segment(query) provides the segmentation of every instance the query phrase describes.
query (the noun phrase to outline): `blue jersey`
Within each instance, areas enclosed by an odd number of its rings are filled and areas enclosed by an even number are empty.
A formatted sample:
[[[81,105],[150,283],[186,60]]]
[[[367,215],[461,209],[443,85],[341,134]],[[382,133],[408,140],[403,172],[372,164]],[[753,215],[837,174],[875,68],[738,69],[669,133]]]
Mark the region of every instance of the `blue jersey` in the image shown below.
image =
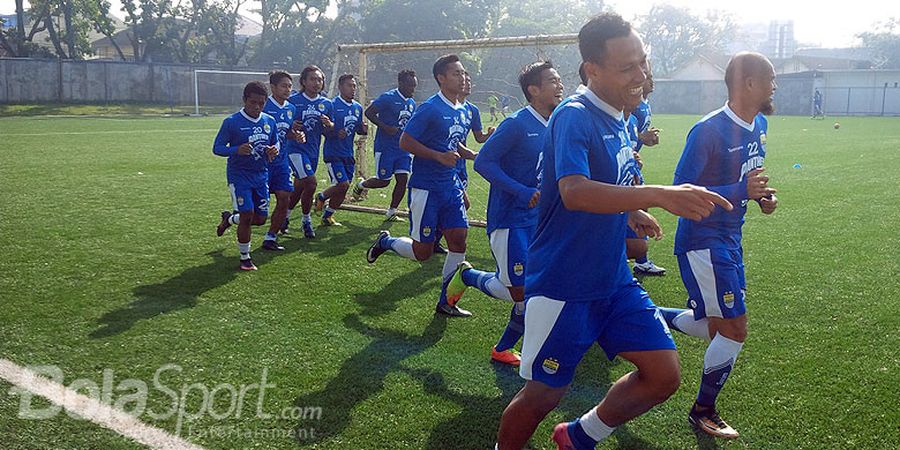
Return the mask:
[[[467,111],[464,106],[450,101],[439,92],[428,99],[420,105],[408,122],[404,132],[432,150],[440,152],[456,151],[459,143],[464,142],[467,131]],[[414,188],[430,190],[440,190],[458,187],[459,180],[456,167],[448,167],[434,160],[419,157],[413,159],[412,170],[408,185]]]
[[[334,123],[334,130],[330,133],[326,135],[323,151],[323,156],[326,162],[332,162],[337,158],[354,158],[353,140],[358,127],[361,126],[363,113],[362,106],[357,102],[352,100],[349,103],[339,96],[332,100],[332,119]],[[346,136],[342,139],[338,138],[338,134],[341,129],[346,130]]]
[[[464,105],[466,109],[466,114],[465,137],[462,141],[463,145],[467,145],[467,138],[470,131],[482,131],[482,124],[479,109],[473,104],[467,101],[465,101]],[[467,178],[466,165],[467,163],[465,159],[461,158],[457,161],[457,169],[461,178],[465,179]]]
[[[490,184],[490,189],[487,210],[487,234],[499,228],[533,227],[537,222],[538,208],[529,208],[528,204],[533,195],[538,189],[538,166],[548,122],[530,106],[515,112],[506,118],[483,145],[475,161],[474,167]]]
[[[305,143],[289,142],[288,149],[288,153],[303,153],[309,156],[313,156],[318,157],[321,142],[324,131],[324,127],[321,122],[321,116],[325,115],[331,118],[332,114],[331,107],[331,101],[325,97],[320,95],[314,99],[308,98],[304,92],[293,92],[289,98],[288,101],[296,107],[296,115],[302,122],[306,139]]]
[[[287,164],[286,151],[287,141],[286,133],[292,126],[296,112],[296,108],[291,103],[286,101],[283,105],[277,104],[273,96],[269,96],[262,111],[274,118],[276,125],[279,141],[281,145],[281,151],[278,156],[268,164],[271,166]]]
[[[703,117],[689,132],[684,150],[675,171],[674,184],[690,183],[702,186],[721,195],[730,201],[734,207],[730,212],[718,207],[706,218],[698,222],[679,218],[675,239],[675,254],[684,254],[690,250],[715,248],[738,249],[741,245],[741,230],[748,200],[746,175],[752,170],[763,166],[765,154],[767,119],[759,113],[751,124],[744,122],[727,105]]]
[[[651,111],[649,103],[643,99],[636,109],[631,113],[631,117],[634,117],[637,135],[646,131],[651,127]],[[636,151],[640,151],[643,145],[639,140],[636,140],[635,149]]]
[[[382,94],[374,100],[372,104],[377,112],[379,120],[386,125],[399,128],[398,132],[392,135],[379,128],[376,133],[374,144],[375,152],[388,152],[393,151],[402,152],[399,145],[399,139],[406,125],[416,108],[416,101],[412,98],[406,98],[400,93],[398,89],[393,89]]]
[[[627,135],[631,147],[633,151],[639,151],[641,144],[638,135],[638,119],[632,112],[625,124],[628,132]],[[636,184],[643,184],[642,174],[640,168],[636,165],[634,165],[634,175],[636,180]]]
[[[572,175],[581,175],[599,182],[627,186],[632,184],[634,160],[621,112],[600,100],[592,91],[588,90],[567,99],[556,108],[550,120],[543,148],[541,191],[536,232],[529,250],[526,266],[526,297],[543,296],[562,301],[593,301],[609,298],[620,289],[631,284],[633,279],[625,254],[625,229],[627,225],[626,213],[597,214],[567,210],[561,199],[558,183],[560,179]]]
[[[280,146],[275,119],[263,112],[256,120],[250,117],[242,110],[229,116],[224,120],[215,139],[213,149],[214,154],[227,157],[227,175],[228,183],[244,185],[251,185],[266,184],[268,177],[266,147],[270,145]],[[238,147],[243,144],[249,142],[254,150],[248,155],[237,155]]]

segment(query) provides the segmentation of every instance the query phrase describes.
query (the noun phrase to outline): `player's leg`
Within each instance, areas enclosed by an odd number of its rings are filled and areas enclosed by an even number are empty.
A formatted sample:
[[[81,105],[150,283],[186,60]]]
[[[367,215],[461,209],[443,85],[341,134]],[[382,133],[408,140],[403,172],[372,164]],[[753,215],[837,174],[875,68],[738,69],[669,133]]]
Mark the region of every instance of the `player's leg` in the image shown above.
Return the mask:
[[[294,172],[295,182],[295,190],[291,200],[291,209],[295,208],[298,200],[300,204],[303,213],[302,220],[302,225],[305,237],[310,238],[315,238],[315,233],[313,229],[310,214],[317,184],[316,183],[315,173],[318,162],[317,158],[301,153],[295,153],[289,155],[288,159]]]
[[[645,291],[638,284],[621,289],[609,302],[594,302],[589,311],[594,323],[599,323],[602,331],[597,340],[611,361],[616,355],[633,363],[637,368],[616,381],[596,408],[592,408],[581,417],[571,422],[558,425],[554,431],[554,439],[559,443],[569,439],[578,448],[591,448],[611,434],[615,428],[644,413],[671,396],[677,389],[680,383],[680,367],[674,342],[661,316]]]
[[[369,263],[374,263],[380,255],[388,251],[392,251],[402,257],[416,261],[424,261],[431,258],[434,235],[434,230],[437,226],[440,203],[439,199],[435,199],[431,191],[421,189],[409,188],[408,205],[410,212],[410,237],[392,237],[388,231],[382,230],[367,251],[366,258]]]
[[[444,231],[444,235],[447,242],[447,253],[442,271],[442,284],[441,293],[436,308],[437,312],[457,317],[469,317],[471,313],[447,302],[447,287],[458,267],[465,260],[466,244],[468,229],[468,222],[463,203],[463,191],[457,189],[444,193],[438,220],[438,228]]]
[[[277,242],[277,234],[282,227],[287,217],[288,208],[292,191],[282,190],[275,190],[274,193],[276,200],[276,205],[273,210],[269,228],[265,236],[262,246],[263,249],[273,251],[284,251],[284,247]]]
[[[514,285],[512,278],[516,279],[518,288],[524,285],[524,268],[528,237],[523,235],[527,233],[526,229],[505,228],[493,230],[490,235],[489,239],[491,250],[497,263],[496,272],[488,272],[475,269],[467,262],[460,263],[453,277],[448,286],[448,303],[454,305],[465,292],[466,287],[474,287],[491,297],[503,300],[514,301],[510,288]],[[517,301],[523,301],[521,295]]]
[[[639,238],[629,226],[626,230],[626,254],[628,258],[634,260],[633,270],[635,274],[641,275],[660,276],[665,275],[666,269],[656,265],[653,261],[648,258],[648,239],[645,237]]]
[[[689,422],[695,427],[709,434],[724,438],[735,438],[740,435],[719,416],[714,403],[731,373],[746,336],[746,309],[744,298],[745,287],[742,258],[739,250],[715,249],[703,249],[691,251],[679,256],[679,265],[684,267],[682,274],[689,296],[689,305],[693,310],[694,324],[707,322],[706,338],[711,340],[704,356],[704,364],[698,395],[689,415]],[[682,324],[687,319],[680,319]]]
[[[525,314],[525,331],[522,349],[522,360],[519,375],[527,381],[525,386],[513,399],[505,410],[501,418],[498,436],[498,448],[503,449],[521,449],[528,441],[536,428],[548,413],[555,408],[574,378],[575,370],[581,359],[599,335],[597,324],[589,314],[590,302],[567,302],[538,296],[529,298]]]
[[[403,221],[396,213],[398,207],[403,199],[407,186],[410,170],[411,172],[411,160],[410,155],[401,155],[401,157],[396,158],[392,165],[392,169],[394,176],[395,183],[390,202],[389,208],[386,214],[387,221]]]
[[[350,182],[355,166],[351,161],[344,161],[343,163],[331,166],[334,172],[333,182],[336,183],[326,191],[328,201],[328,205],[325,207],[322,219],[323,225],[330,226],[337,226],[342,225],[334,219],[334,213],[342,205],[350,186]]]
[[[254,216],[255,206],[253,202],[254,198],[253,189],[249,187],[230,184],[230,188],[238,214],[231,216],[237,220],[237,245],[240,256],[240,269],[245,270],[257,270],[256,266],[253,264],[250,253],[251,239],[251,226],[255,219]]]

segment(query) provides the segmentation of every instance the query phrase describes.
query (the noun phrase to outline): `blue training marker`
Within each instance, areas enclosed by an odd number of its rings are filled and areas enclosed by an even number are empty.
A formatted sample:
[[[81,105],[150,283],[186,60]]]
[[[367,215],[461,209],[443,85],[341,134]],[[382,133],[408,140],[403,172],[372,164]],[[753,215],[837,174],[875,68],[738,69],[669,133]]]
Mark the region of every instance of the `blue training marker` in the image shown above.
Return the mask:
[[[794,169],[799,169],[801,168],[801,164],[797,163],[796,162],[793,166]]]

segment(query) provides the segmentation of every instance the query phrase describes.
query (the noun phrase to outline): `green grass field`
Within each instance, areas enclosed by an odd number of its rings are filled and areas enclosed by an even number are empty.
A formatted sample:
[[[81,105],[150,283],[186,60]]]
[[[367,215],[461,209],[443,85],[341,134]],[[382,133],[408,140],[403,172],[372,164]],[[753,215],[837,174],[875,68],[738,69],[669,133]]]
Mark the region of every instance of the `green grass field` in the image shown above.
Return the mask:
[[[3,144],[0,183],[4,195],[0,233],[5,253],[0,262],[0,356],[22,365],[58,365],[67,386],[79,378],[103,385],[104,370],[114,375],[113,386],[128,378],[149,384],[147,411],[138,418],[205,447],[218,449],[365,448],[492,449],[500,414],[522,383],[515,370],[490,364],[489,351],[505,325],[509,306],[471,290],[461,302],[475,317],[449,320],[434,316],[442,259],[417,264],[388,254],[369,266],[363,253],[383,224],[379,216],[339,211],[340,228],[320,229],[317,240],[303,240],[295,234],[281,240],[289,251],[275,256],[255,250],[258,273],[238,273],[234,230],[217,239],[214,232],[219,212],[230,204],[225,182],[225,160],[211,154],[211,142],[222,118],[122,118],[0,117]],[[705,343],[677,334],[684,373],[682,387],[669,401],[623,427],[599,448],[664,449],[721,448],[782,449],[900,449],[900,318],[900,251],[900,177],[900,118],[842,118],[840,131],[829,121],[774,116],[770,122],[767,167],[780,201],[779,211],[765,218],[753,207],[744,229],[751,334],[719,403],[723,416],[743,434],[733,443],[698,437],[686,425],[686,413],[697,391]],[[45,420],[19,418],[20,396],[7,394],[11,385],[0,380],[0,447],[7,449],[82,448],[141,448],[138,444],[97,425],[62,413]],[[618,359],[608,363],[596,347],[583,359],[569,395],[535,432],[532,448],[547,449],[553,424],[583,414],[631,365]],[[668,184],[689,127],[698,117],[654,116],[663,144],[643,151],[648,182]],[[682,306],[686,295],[671,251],[676,219],[661,210],[654,210],[668,235],[651,246],[651,257],[670,272],[666,277],[644,279],[644,285],[659,305]],[[179,393],[188,385],[185,410],[192,414],[200,409],[204,387],[214,391],[214,410],[193,419],[169,414],[174,398],[153,385],[154,375],[168,364],[177,364],[157,376],[160,384]],[[264,372],[268,385],[260,410],[274,417],[257,417],[257,390],[248,393],[239,417],[228,391],[215,386],[260,384]],[[493,267],[483,228],[470,232],[468,256],[477,267]],[[112,403],[134,391],[113,389]],[[405,234],[407,224],[393,224],[393,234]],[[255,229],[254,249],[260,244],[263,230]]]

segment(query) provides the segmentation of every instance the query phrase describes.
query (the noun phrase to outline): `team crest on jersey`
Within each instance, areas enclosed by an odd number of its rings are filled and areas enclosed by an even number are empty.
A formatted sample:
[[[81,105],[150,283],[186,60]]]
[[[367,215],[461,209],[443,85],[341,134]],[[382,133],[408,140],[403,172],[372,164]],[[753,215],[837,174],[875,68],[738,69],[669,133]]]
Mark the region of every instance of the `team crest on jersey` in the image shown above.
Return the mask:
[[[765,133],[761,133],[760,136],[760,145],[766,145],[767,141],[766,135]]]
[[[382,168],[381,170],[380,168],[380,174],[383,175],[381,176],[386,175],[386,169]]]
[[[307,163],[306,165],[305,163],[305,167],[307,171],[311,171],[311,164]]]
[[[293,113],[290,109],[289,111],[288,109],[287,114],[288,119],[292,119],[293,115]]]
[[[239,206],[243,206],[244,202],[244,198],[240,196],[238,196],[236,200],[238,205]]]
[[[267,123],[265,124],[264,124],[263,128],[266,134],[267,132],[267,134],[271,133],[271,128],[269,124]]]
[[[460,121],[465,122],[466,120],[465,112],[460,111]]]
[[[519,276],[523,275],[524,271],[524,264],[520,262],[516,262],[513,267],[513,271],[515,275]]]
[[[556,359],[548,358],[543,361],[542,367],[544,371],[548,374],[553,375],[558,371],[559,367],[559,363]]]
[[[335,174],[337,179],[341,179],[343,175],[341,172],[338,172]]]
[[[730,291],[726,291],[723,295],[723,300],[726,306],[729,307],[734,303],[735,297],[734,293]]]
[[[472,111],[470,110],[468,110],[467,113],[469,119],[472,119],[473,115]]]
[[[325,105],[323,103],[319,103],[317,107],[318,107],[319,111],[320,111],[324,112],[325,108]]]
[[[427,226],[422,229],[422,233],[424,236],[428,236],[430,235],[432,230],[430,227]]]

